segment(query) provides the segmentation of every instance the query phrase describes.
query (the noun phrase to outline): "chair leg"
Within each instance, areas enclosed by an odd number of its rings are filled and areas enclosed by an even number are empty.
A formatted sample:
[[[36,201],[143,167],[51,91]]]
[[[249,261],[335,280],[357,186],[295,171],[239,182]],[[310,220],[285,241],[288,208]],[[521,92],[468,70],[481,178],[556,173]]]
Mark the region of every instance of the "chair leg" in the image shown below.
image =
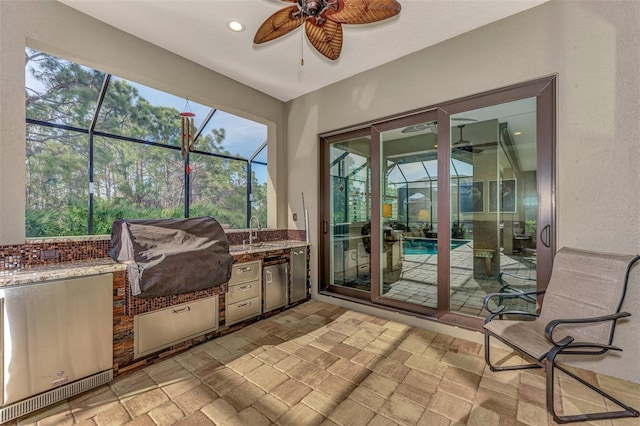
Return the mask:
[[[616,399],[563,367],[555,363],[556,356],[561,353],[562,347],[555,347],[547,354],[546,369],[546,389],[547,409],[552,415],[555,422],[560,423],[583,422],[597,420],[636,417],[640,417],[640,412]],[[554,399],[554,371],[556,369],[561,371],[584,385],[623,409],[622,411],[617,411],[593,413],[563,416],[558,415],[555,410]]]
[[[490,342],[489,344],[490,333],[487,331],[485,331],[484,345],[485,359],[486,364],[489,366],[491,371],[505,371],[526,369],[535,368],[541,368],[541,365],[537,364],[529,364],[513,366],[496,366],[491,362],[490,357]]]

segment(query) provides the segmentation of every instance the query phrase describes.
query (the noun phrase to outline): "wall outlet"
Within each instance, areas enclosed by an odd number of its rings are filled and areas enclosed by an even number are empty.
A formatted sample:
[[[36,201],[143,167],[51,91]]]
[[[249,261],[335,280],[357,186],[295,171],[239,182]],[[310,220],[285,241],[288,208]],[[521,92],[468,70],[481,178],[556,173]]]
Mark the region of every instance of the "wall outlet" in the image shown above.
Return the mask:
[[[42,250],[41,253],[41,259],[44,260],[57,259],[58,257],[58,250],[56,249],[52,249],[50,250]]]
[[[297,213],[293,213],[293,220],[296,221],[297,221]]]

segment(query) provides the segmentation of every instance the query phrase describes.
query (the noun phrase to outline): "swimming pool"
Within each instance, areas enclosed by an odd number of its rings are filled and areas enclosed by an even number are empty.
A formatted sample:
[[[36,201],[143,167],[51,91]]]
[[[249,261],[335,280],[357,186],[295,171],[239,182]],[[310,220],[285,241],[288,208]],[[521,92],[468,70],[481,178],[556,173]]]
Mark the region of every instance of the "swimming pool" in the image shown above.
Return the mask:
[[[412,239],[404,239],[403,242],[403,253],[406,255],[433,255],[437,254],[437,244],[436,240]],[[450,251],[466,243],[466,241],[460,240],[450,240]]]

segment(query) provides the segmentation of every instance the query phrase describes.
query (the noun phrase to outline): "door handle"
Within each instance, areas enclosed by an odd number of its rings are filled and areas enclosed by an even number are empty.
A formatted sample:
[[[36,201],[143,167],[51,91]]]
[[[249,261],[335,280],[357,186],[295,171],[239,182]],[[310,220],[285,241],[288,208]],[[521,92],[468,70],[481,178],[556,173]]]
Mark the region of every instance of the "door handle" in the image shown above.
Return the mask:
[[[550,225],[546,225],[542,230],[540,234],[540,240],[545,247],[550,247]],[[546,240],[545,242],[545,238],[546,236]]]

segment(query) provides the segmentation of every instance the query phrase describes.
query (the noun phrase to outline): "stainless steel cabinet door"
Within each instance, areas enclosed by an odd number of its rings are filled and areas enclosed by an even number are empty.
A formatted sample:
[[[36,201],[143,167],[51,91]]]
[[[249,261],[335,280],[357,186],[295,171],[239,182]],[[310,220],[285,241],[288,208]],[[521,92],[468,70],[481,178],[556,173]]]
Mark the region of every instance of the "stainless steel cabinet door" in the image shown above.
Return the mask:
[[[279,264],[265,267],[263,274],[263,283],[264,289],[263,293],[264,297],[264,312],[266,312],[284,306],[288,304],[288,287],[287,264]]]
[[[111,274],[101,275],[4,288],[3,336],[4,374],[4,405],[111,368],[113,364],[113,282]]]

